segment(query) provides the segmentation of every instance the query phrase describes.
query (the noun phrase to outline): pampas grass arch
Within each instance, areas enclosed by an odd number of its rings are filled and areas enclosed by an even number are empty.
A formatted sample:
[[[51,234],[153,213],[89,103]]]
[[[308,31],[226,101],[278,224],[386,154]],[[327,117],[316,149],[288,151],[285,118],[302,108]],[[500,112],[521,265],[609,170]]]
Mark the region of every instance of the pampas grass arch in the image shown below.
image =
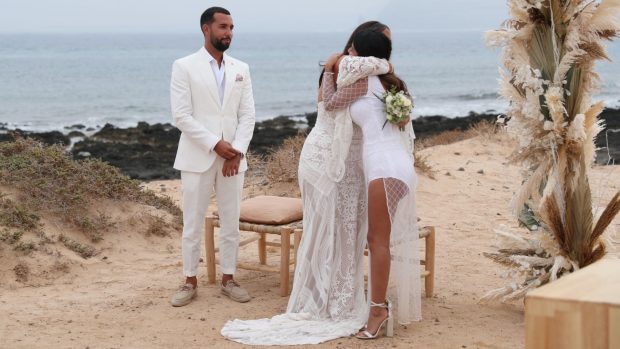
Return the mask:
[[[603,127],[598,117],[604,107],[603,103],[592,101],[592,95],[599,87],[599,77],[594,70],[596,60],[608,59],[603,42],[612,39],[620,33],[620,0],[508,0],[511,17],[500,29],[486,33],[487,45],[501,48],[504,69],[500,69],[500,93],[510,104],[507,127],[509,133],[517,138],[519,144],[510,160],[523,165],[524,182],[511,201],[511,208],[520,222],[532,231],[527,237],[506,228],[496,229],[500,250],[486,256],[514,268],[524,278],[510,285],[489,292],[482,300],[499,299],[507,301],[522,298],[527,291],[595,262],[606,254],[606,245],[603,238],[606,229],[620,209],[620,192],[616,193],[598,218],[593,214],[591,190],[587,176],[595,157],[594,139]]]

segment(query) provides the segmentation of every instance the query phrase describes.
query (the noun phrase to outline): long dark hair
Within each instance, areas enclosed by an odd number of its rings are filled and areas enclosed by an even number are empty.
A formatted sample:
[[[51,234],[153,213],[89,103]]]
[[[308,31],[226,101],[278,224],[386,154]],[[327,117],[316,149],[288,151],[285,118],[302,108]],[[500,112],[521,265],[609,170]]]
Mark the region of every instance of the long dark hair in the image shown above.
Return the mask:
[[[353,45],[354,37],[362,31],[370,30],[378,33],[382,33],[390,27],[378,21],[368,21],[359,25],[352,33],[345,46],[343,50],[343,54],[348,55],[349,48]]]
[[[348,40],[342,52],[344,55],[348,55],[348,50],[353,44],[354,37],[360,32],[365,30],[369,30],[374,31],[379,33],[383,33],[386,29],[390,29],[388,26],[378,21],[368,21],[361,24],[355,28]],[[319,79],[319,87],[321,86],[322,80],[325,71],[324,68],[321,72]]]
[[[390,59],[392,51],[392,41],[382,33],[378,33],[371,30],[362,30],[354,35],[352,44],[358,55],[366,57],[371,56],[388,60]],[[406,84],[395,73],[388,73],[379,76],[384,88],[389,89],[393,86],[395,86],[397,90],[408,92]]]

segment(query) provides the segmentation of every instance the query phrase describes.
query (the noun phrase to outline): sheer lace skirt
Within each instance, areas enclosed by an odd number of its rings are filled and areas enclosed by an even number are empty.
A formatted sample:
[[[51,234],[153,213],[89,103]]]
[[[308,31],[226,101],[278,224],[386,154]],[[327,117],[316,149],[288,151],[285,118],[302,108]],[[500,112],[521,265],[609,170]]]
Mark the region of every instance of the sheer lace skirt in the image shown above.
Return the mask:
[[[236,342],[255,345],[277,345],[316,344],[356,333],[365,323],[368,313],[368,305],[365,297],[363,252],[366,245],[367,218],[367,206],[365,180],[361,159],[361,131],[355,126],[350,151],[346,161],[346,170],[342,180],[337,183],[329,181],[324,175],[325,161],[321,158],[328,153],[322,150],[321,133],[325,131],[319,128],[309,135],[301,155],[299,170],[299,183],[302,195],[304,214],[303,231],[294,278],[293,288],[289,300],[286,313],[265,319],[251,320],[234,320],[227,322],[221,331],[222,335]]]
[[[388,289],[388,297],[393,301],[398,322],[404,324],[421,320],[421,272],[419,252],[419,234],[417,222],[416,199],[417,176],[415,172],[413,155],[413,133],[409,124],[405,132],[399,133],[400,139],[386,141],[366,142],[363,148],[363,157],[364,169],[367,183],[378,178],[383,179],[391,224],[390,245],[391,259],[390,282]]]
[[[302,165],[307,162],[300,160],[299,178],[304,210],[304,232],[300,247],[292,292],[289,301],[287,313],[308,313],[317,318],[328,318],[336,320],[355,319],[362,323],[367,313],[363,284],[363,253],[366,242],[367,223],[365,219],[366,215],[366,196],[364,175],[361,160],[361,134],[359,128],[355,127],[349,155],[346,160],[346,169],[343,179],[332,187],[332,191],[326,192],[324,186],[317,187],[314,179],[321,170]]]
[[[391,222],[390,248],[391,256],[390,283],[387,297],[393,300],[397,321],[402,324],[407,324],[413,321],[421,321],[421,272],[419,252],[419,233],[418,229],[415,196],[415,181],[407,183],[400,179],[392,178],[384,178],[384,183],[387,201]]]

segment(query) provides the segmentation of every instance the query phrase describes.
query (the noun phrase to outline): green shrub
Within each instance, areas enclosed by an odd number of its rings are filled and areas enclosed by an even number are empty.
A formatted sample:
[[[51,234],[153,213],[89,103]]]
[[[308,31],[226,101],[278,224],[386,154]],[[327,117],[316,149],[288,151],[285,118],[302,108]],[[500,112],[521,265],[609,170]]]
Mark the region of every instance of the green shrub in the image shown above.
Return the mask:
[[[0,205],[0,224],[7,226],[30,230],[37,228],[40,214],[52,214],[73,225],[82,231],[94,242],[102,240],[102,232],[112,226],[111,218],[101,213],[97,216],[89,213],[92,204],[103,199],[126,201],[148,205],[165,210],[178,218],[182,215],[179,208],[169,197],[160,197],[153,192],[142,188],[141,183],[122,174],[118,169],[99,160],[89,159],[80,161],[72,159],[62,146],[45,146],[31,139],[18,139],[14,142],[0,143],[0,185],[17,189],[22,204],[18,205],[3,199]]]

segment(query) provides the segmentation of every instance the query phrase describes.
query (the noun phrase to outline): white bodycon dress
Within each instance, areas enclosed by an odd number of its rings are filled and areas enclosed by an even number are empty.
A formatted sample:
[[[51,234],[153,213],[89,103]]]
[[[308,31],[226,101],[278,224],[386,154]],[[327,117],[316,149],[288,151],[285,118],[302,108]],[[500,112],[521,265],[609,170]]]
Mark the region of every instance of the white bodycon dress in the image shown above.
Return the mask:
[[[385,91],[378,77],[372,75],[368,80],[368,89],[366,94],[351,104],[350,109],[353,121],[361,128],[363,136],[363,165],[367,184],[373,180],[381,178],[387,179],[389,178],[396,179],[406,185],[407,192],[415,189],[416,177],[412,158],[402,139],[407,136],[396,125],[389,123],[385,124],[386,116],[383,103],[379,98]]]

